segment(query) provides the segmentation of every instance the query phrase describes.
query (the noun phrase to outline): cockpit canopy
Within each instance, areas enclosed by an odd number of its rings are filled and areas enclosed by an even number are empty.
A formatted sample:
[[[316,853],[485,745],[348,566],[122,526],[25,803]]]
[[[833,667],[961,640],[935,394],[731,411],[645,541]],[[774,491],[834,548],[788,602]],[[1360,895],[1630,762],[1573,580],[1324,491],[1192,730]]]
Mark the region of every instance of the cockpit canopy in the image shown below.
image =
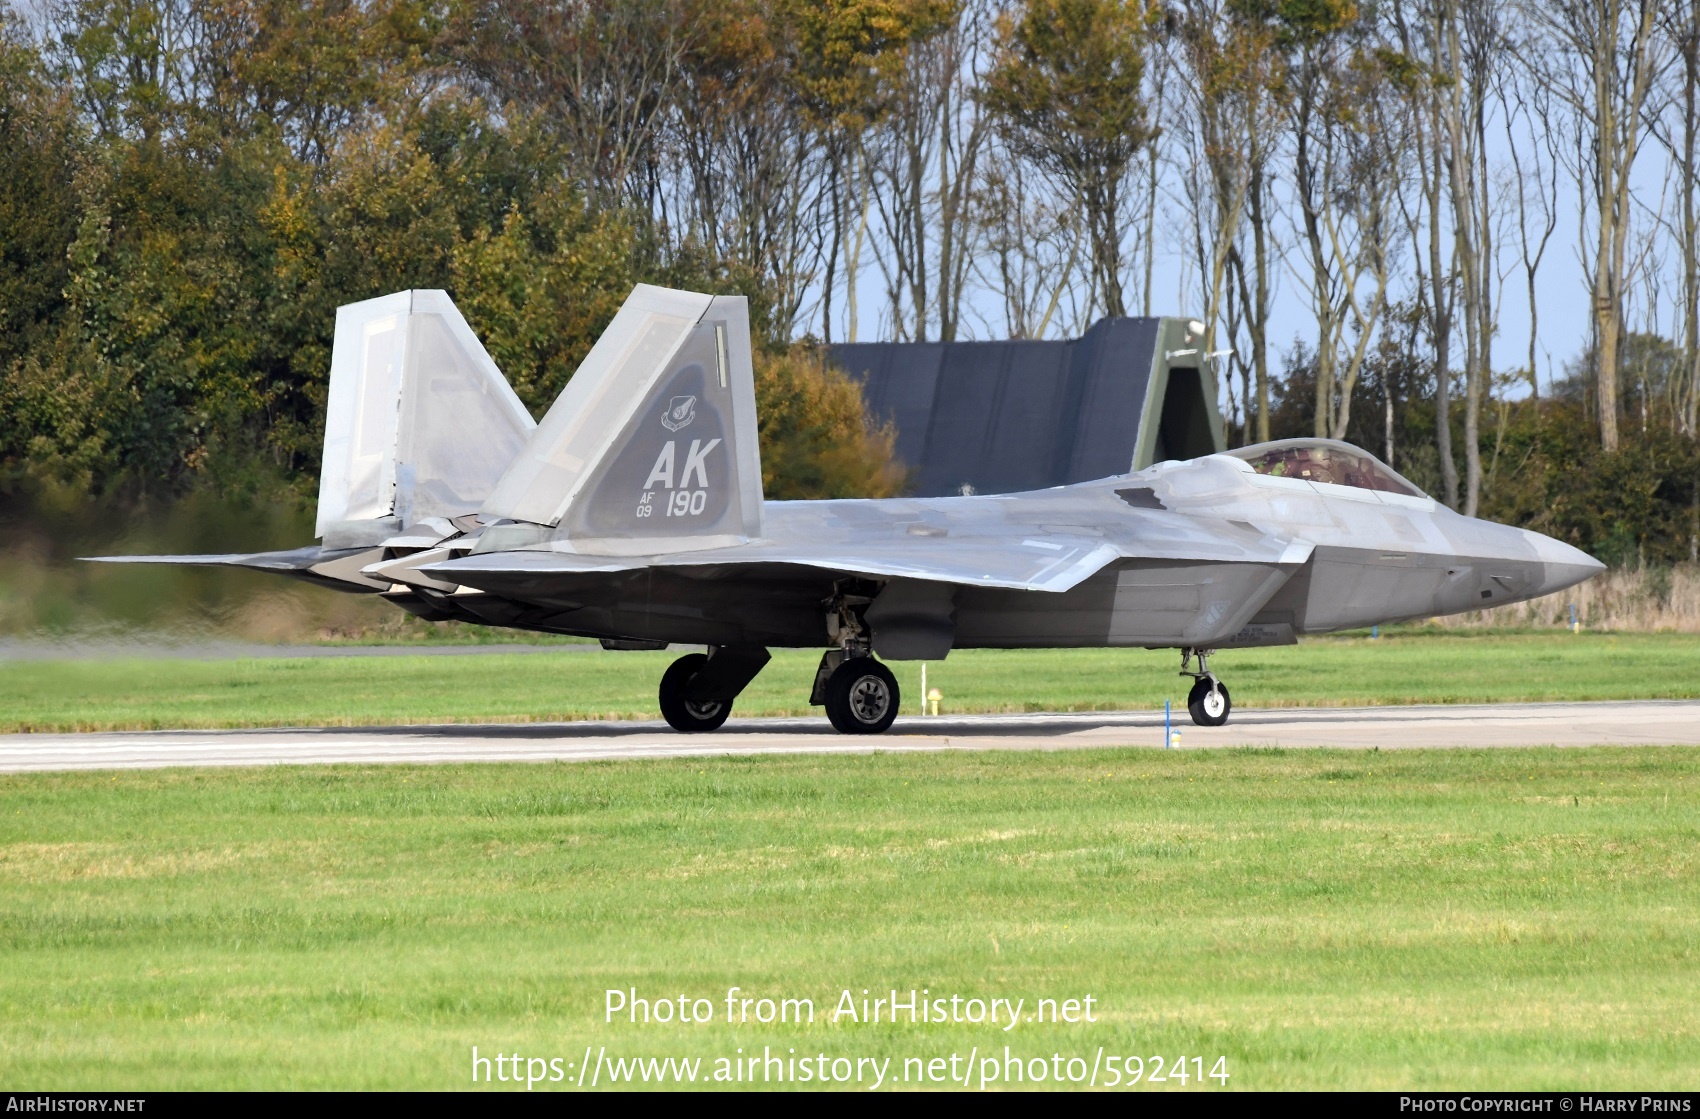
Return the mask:
[[[1428,496],[1367,452],[1341,441],[1318,439],[1287,439],[1230,450],[1224,453],[1248,463],[1253,471],[1261,475],[1292,478],[1316,483],[1340,485],[1422,498]]]

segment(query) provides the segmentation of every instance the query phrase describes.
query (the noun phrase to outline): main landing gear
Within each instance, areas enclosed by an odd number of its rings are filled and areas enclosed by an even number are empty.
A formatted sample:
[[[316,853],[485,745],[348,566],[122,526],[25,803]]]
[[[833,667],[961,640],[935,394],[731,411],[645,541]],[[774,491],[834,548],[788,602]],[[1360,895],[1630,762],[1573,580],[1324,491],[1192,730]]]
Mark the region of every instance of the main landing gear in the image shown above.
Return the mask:
[[[1194,677],[1195,681],[1187,700],[1188,709],[1195,724],[1201,726],[1221,726],[1227,722],[1231,709],[1231,702],[1228,690],[1208,668],[1207,659],[1212,650],[1183,648],[1181,675]],[[1189,671],[1189,665],[1195,655],[1198,662],[1198,671]]]
[[[849,656],[842,650],[832,650],[824,654],[817,672],[810,703],[824,706],[829,721],[836,730],[846,734],[876,734],[885,732],[893,723],[900,708],[900,688],[892,671],[868,654]]]
[[[838,647],[826,651],[818,667],[809,703],[824,707],[832,727],[844,734],[881,734],[892,726],[902,703],[899,685],[892,671],[873,657],[872,639],[863,615],[879,588],[860,580],[839,580],[831,597],[822,601],[828,639]],[[659,691],[659,705],[668,724],[681,733],[712,732],[725,723],[734,700],[770,659],[767,649],[754,645],[712,646],[707,654],[693,653],[680,657],[664,672]]]
[[[879,734],[890,728],[900,708],[900,687],[892,672],[872,656],[871,639],[862,615],[872,600],[873,588],[848,580],[835,585],[835,595],[824,602],[828,636],[840,646],[825,653],[818,667],[810,699],[812,705],[824,706],[830,724],[842,734]]]
[[[715,731],[727,720],[734,700],[770,659],[770,654],[762,646],[712,646],[707,654],[693,653],[678,658],[664,673],[659,686],[659,706],[668,724],[681,733],[700,733]]]
[[[771,657],[761,647],[711,647],[709,654],[691,653],[678,658],[664,673],[659,686],[659,706],[669,726],[682,733],[705,733],[719,729],[729,717],[735,699]],[[816,677],[811,703],[824,706],[833,728],[845,734],[879,734],[890,728],[900,708],[900,689],[893,672],[866,652],[850,657],[843,649],[825,653]]]

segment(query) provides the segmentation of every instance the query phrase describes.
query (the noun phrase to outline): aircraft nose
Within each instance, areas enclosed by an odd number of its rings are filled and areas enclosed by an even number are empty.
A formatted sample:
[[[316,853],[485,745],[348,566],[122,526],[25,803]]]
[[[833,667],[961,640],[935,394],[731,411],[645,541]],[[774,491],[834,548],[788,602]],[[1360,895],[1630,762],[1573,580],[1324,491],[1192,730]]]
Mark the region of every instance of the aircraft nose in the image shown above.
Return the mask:
[[[1605,570],[1605,565],[1579,549],[1550,537],[1528,530],[1523,530],[1525,536],[1534,549],[1544,569],[1542,582],[1530,597],[1538,597],[1556,592],[1583,582]]]

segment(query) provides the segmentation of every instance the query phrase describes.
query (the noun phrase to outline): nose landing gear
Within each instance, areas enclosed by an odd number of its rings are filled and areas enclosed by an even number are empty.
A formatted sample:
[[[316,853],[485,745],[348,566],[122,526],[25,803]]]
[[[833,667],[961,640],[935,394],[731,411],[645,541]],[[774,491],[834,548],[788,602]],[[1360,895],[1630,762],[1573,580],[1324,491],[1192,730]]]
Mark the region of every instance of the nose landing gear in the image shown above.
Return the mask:
[[[1195,724],[1201,726],[1221,726],[1227,722],[1231,709],[1231,701],[1228,690],[1208,668],[1207,658],[1212,651],[1204,649],[1182,649],[1182,666],[1180,674],[1193,677],[1195,681],[1187,700],[1188,709]],[[1198,662],[1198,671],[1189,670],[1190,662],[1195,655]]]

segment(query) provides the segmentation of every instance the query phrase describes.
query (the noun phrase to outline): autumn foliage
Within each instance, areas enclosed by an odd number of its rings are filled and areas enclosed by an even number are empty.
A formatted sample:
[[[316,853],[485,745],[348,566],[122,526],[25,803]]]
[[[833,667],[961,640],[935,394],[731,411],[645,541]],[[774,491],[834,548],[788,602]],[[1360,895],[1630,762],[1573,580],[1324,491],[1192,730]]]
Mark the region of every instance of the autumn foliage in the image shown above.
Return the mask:
[[[787,349],[756,354],[755,379],[765,497],[776,500],[894,496],[902,491],[906,473],[895,456],[895,429],[889,422],[875,423],[868,418],[859,385],[827,361],[817,347],[799,343]]]
[[[662,208],[652,195],[658,160],[678,157],[687,125],[699,147],[685,154],[705,173],[730,167],[723,138],[762,159],[783,147],[786,133],[739,135],[707,129],[711,113],[728,129],[770,104],[801,104],[922,26],[901,0],[836,0],[831,5],[577,2],[535,4],[232,0],[71,1],[46,5],[38,27],[0,8],[0,487],[168,499],[201,490],[311,502],[316,483],[336,307],[409,287],[447,289],[534,416],[548,408],[636,282],[750,297],[758,348],[788,342],[796,287],[777,282],[771,224],[730,230],[729,220],[759,213],[734,179],[694,216]],[[858,387],[804,357],[765,362],[770,495],[891,492],[901,479],[888,438],[864,421]],[[789,79],[805,39],[825,61]],[[775,202],[772,220],[795,232],[805,218]],[[769,185],[795,178],[756,161],[753,175]],[[702,88],[695,110],[685,88]]]

